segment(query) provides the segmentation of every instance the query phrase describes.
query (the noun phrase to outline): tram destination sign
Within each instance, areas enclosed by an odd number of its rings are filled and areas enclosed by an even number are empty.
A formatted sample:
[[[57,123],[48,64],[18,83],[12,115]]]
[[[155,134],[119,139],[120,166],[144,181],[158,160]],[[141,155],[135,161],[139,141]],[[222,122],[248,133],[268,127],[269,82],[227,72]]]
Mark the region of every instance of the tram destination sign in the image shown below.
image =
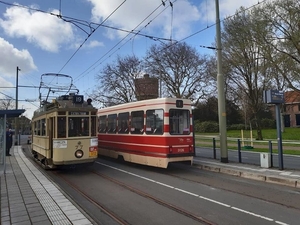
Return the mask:
[[[69,115],[88,115],[88,112],[69,112]]]
[[[263,98],[265,103],[270,104],[279,104],[284,103],[284,93],[283,91],[275,90],[267,90],[263,92]]]

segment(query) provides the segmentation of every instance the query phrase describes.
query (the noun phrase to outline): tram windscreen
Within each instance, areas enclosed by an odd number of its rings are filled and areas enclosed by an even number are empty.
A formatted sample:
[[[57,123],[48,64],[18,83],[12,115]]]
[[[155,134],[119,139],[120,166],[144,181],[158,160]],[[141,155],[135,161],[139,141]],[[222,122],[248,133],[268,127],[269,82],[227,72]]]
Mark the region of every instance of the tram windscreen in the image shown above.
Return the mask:
[[[59,138],[66,138],[66,117],[64,116],[62,117],[58,117],[57,120],[57,131],[58,129],[57,136]]]
[[[169,124],[170,134],[189,134],[190,132],[190,114],[189,110],[171,109],[169,112]]]
[[[86,136],[89,136],[89,117],[69,117],[68,122],[68,137]]]

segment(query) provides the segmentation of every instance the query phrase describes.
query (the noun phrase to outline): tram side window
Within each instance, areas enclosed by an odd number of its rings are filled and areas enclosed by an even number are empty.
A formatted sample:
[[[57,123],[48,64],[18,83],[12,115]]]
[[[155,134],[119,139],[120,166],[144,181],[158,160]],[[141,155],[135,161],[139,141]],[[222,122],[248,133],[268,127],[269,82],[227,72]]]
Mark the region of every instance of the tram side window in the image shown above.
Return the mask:
[[[131,113],[131,133],[136,134],[142,134],[144,131],[144,111],[134,111],[132,112]]]
[[[46,119],[42,119],[41,122],[41,135],[44,136],[46,135]]]
[[[68,122],[68,137],[86,136],[89,136],[89,118],[87,117],[69,117]]]
[[[175,109],[171,109],[169,113],[169,122],[170,134],[189,134],[190,132],[190,114],[189,110],[183,110]]]
[[[34,135],[38,135],[38,127],[39,121],[35,121],[34,124]]]
[[[66,117],[58,117],[57,120],[57,137],[60,138],[66,138]]]
[[[127,133],[128,135],[129,131],[129,113],[127,112],[125,113],[119,113],[118,116],[118,133]]]
[[[37,124],[36,129],[36,135],[39,135],[40,137],[41,133],[41,124],[40,126],[41,122],[39,119],[37,122],[36,120],[36,126]]]
[[[107,132],[110,133],[116,133],[117,129],[117,114],[110,114],[112,115],[108,115],[108,128]]]
[[[163,134],[163,110],[161,109],[157,109],[155,110],[147,110],[146,113],[146,134]]]
[[[97,122],[97,117],[96,116],[92,116],[91,119],[91,136],[96,136],[97,134],[96,130],[97,132],[97,124],[96,120]]]
[[[99,127],[98,132],[101,133],[106,133],[106,117],[107,119],[106,115],[104,116],[100,116],[99,119]]]

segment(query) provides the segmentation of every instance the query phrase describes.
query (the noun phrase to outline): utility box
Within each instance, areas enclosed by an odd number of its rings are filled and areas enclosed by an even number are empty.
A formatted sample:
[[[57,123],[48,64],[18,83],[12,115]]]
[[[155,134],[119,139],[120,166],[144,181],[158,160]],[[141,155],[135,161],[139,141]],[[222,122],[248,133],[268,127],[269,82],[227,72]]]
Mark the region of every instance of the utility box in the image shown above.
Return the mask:
[[[271,162],[270,153],[260,153],[260,163],[261,167],[266,168],[270,168]]]

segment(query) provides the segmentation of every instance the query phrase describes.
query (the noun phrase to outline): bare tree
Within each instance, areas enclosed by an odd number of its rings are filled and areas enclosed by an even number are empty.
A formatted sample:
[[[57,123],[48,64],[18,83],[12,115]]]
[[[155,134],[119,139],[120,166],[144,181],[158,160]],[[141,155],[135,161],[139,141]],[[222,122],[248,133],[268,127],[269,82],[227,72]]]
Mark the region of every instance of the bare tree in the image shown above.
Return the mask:
[[[300,12],[300,4],[299,0],[278,0],[267,3],[263,9],[261,9],[261,18],[265,21],[267,21],[270,28],[270,34],[265,36],[264,37],[264,42],[270,46],[275,49],[277,54],[280,55],[280,63],[276,62],[273,65],[276,69],[281,71],[282,76],[284,76],[285,80],[288,85],[288,88],[291,88],[295,90],[300,90],[300,85],[299,81],[300,77],[300,69],[299,65],[300,61]]]
[[[103,106],[107,106],[114,105],[122,103],[130,102],[136,100],[136,96],[135,89],[134,80],[142,76],[142,63],[137,57],[133,56],[127,56],[123,58],[118,57],[116,61],[112,63],[106,65],[101,73],[96,77],[99,82],[99,85],[96,85],[96,88],[90,96],[99,103]]]
[[[145,58],[146,62],[147,72],[155,77],[157,77],[164,86],[165,95],[169,97],[186,98],[194,100],[195,104],[197,104],[200,98],[204,96],[210,85],[213,80],[209,78],[207,70],[207,56],[200,56],[195,49],[189,46],[185,43],[168,44],[152,45]]]
[[[240,13],[224,22],[224,31],[222,35],[224,60],[224,63],[230,67],[230,73],[227,74],[230,85],[240,100],[248,103],[247,109],[250,109],[247,113],[248,117],[250,117],[256,126],[258,139],[263,139],[261,128],[261,121],[260,114],[266,108],[262,98],[263,90],[267,89],[271,86],[272,74],[269,69],[270,67],[269,62],[265,57],[265,46],[261,46],[257,45],[256,37],[268,34],[267,26],[262,26],[263,24],[257,22],[255,14],[256,13],[243,11],[243,7],[242,9],[243,13]]]
[[[0,109],[8,110],[9,109],[14,109],[15,107],[15,100],[11,98],[7,98],[9,99],[4,99],[0,100]]]

